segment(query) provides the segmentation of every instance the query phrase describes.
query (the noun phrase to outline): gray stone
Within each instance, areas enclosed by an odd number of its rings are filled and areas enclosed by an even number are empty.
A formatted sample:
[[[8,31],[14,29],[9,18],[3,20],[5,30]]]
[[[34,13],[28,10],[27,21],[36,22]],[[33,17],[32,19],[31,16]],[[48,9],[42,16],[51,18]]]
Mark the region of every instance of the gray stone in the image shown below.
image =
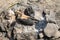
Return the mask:
[[[57,11],[55,16],[56,22],[60,29],[60,11],[58,11],[58,13]]]
[[[0,33],[1,35],[0,35],[1,37],[0,37],[0,40],[2,39],[2,40],[14,40],[15,38],[17,38],[17,40],[20,40],[21,39],[21,40],[38,40],[36,36],[39,34],[35,32],[37,32],[40,31],[41,28],[43,29],[41,31],[43,31],[44,28],[44,32],[48,37],[54,36],[54,40],[55,38],[59,38],[60,37],[60,32],[58,30],[59,28],[58,26],[60,26],[60,21],[59,21],[60,20],[60,17],[59,16],[60,16],[60,12],[59,11],[60,10],[60,0],[14,0],[12,1],[12,0],[0,0],[0,13],[1,13],[2,11],[7,11],[7,9],[12,9],[14,11],[14,14],[16,11],[21,9],[24,14],[24,10],[27,8],[27,6],[32,6],[33,9],[34,9],[34,12],[35,12],[35,18],[41,21],[35,24],[33,26],[25,26],[25,25],[19,24],[15,21],[17,24],[14,25],[14,26],[10,26],[11,24],[15,19],[13,20],[13,18],[12,19],[11,18],[9,22],[11,22],[10,24],[7,22],[9,20],[5,19],[5,14],[4,13],[3,14],[0,14],[0,28],[2,28],[0,29]],[[45,11],[46,14],[46,20],[42,16],[43,9]],[[44,38],[43,38],[43,34],[40,34],[40,36],[42,39],[39,39],[39,40],[43,40]],[[53,21],[50,23],[47,24],[45,23],[46,20],[48,21]],[[54,24],[54,22],[58,24]],[[11,37],[11,36],[14,36],[14,37]],[[10,35],[13,34],[13,35]],[[10,39],[7,39],[10,38]],[[14,15],[15,16],[15,14]],[[38,24],[36,25],[36,24]],[[37,26],[37,25],[39,25]],[[1,30],[3,30],[1,31]],[[12,32],[12,31],[14,31]],[[5,36],[7,36],[5,37]],[[28,3],[29,2],[29,3]],[[10,11],[11,12],[11,11]],[[7,13],[6,13],[7,14]],[[56,15],[55,15],[56,14]],[[1,15],[2,15],[2,16]],[[11,22],[12,21],[12,22]],[[13,38],[13,39],[12,39]],[[48,40],[48,39],[47,40]]]
[[[2,37],[2,40],[10,40],[8,38],[4,37]]]
[[[36,40],[37,38],[37,37],[36,33],[19,33],[18,35],[17,33],[17,37],[16,35],[17,40]]]
[[[49,37],[55,36],[54,35],[58,30],[58,29],[57,25],[52,23],[48,23],[44,30],[44,33]]]
[[[60,31],[57,31],[54,36],[54,38],[59,38],[60,36]]]

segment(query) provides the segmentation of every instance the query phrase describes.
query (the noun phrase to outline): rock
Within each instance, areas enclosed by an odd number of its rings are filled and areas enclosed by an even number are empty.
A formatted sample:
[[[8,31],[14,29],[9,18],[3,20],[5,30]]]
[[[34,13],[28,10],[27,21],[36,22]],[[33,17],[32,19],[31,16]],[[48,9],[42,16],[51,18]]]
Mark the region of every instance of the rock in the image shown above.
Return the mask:
[[[49,37],[55,36],[54,35],[58,30],[58,29],[57,25],[52,23],[48,23],[44,30],[45,35]]]
[[[28,0],[21,0],[21,2],[20,3],[24,5],[27,5]]]
[[[34,18],[38,19],[39,20],[44,20],[44,19],[42,15],[43,10],[43,6],[37,4],[35,5],[34,3],[32,4],[31,5],[33,9],[35,14]]]
[[[39,35],[41,39],[44,37],[43,33],[40,33]]]
[[[10,24],[15,21],[15,13],[10,9],[7,11],[8,15],[9,16],[7,16],[9,20],[8,20]]]
[[[54,36],[54,38],[59,38],[60,36],[60,31],[57,31]]]
[[[16,1],[18,0],[11,1],[13,0],[0,0],[0,5],[1,9],[0,7],[0,13],[5,10],[8,9],[13,5],[19,2],[21,2],[21,0]],[[3,3],[2,4],[2,2],[3,2]],[[6,6],[7,6],[7,7],[6,8]]]
[[[4,37],[0,37],[0,40],[10,40],[8,38]]]
[[[27,26],[16,23],[16,26],[14,28],[15,31],[12,32],[14,32],[14,36],[17,40],[21,39],[22,40],[36,40],[37,36],[37,33],[35,32],[37,32],[35,28],[34,27],[36,26],[32,25],[34,26]]]
[[[10,38],[11,38],[11,31],[7,31],[7,37]]]
[[[18,33],[28,33],[33,32],[37,32],[39,31],[35,29],[35,25],[31,26],[22,25],[17,23],[16,23],[14,28],[17,34]]]
[[[35,16],[34,17],[39,20],[44,20],[43,16],[42,18],[42,13],[38,12],[40,11],[35,11]]]
[[[20,33],[22,34],[17,34],[17,38],[16,36],[17,40],[36,40],[37,36],[35,33]]]
[[[55,16],[56,22],[60,29],[60,11],[58,11],[58,13],[57,11]]]
[[[48,11],[50,10],[45,10],[49,12],[46,13],[46,19],[48,22],[56,24],[55,15],[57,14],[53,11],[55,10],[52,10]]]
[[[2,37],[2,33],[0,31],[0,37]]]
[[[59,20],[60,20],[60,17],[59,16],[60,16],[60,12],[59,11],[60,11],[60,1],[59,0],[13,0],[13,1],[12,0],[0,0],[0,33],[1,35],[0,35],[1,37],[0,37],[0,40],[46,40],[46,38],[44,37],[43,32],[39,34],[39,35],[41,39],[37,39],[37,35],[38,35],[39,31],[43,31],[44,30],[44,32],[47,37],[52,37],[53,36],[55,40],[55,38],[59,38],[60,37],[60,32],[58,31],[59,28],[58,26],[60,26],[60,21]],[[35,24],[35,23],[32,26],[23,25],[23,24],[21,24],[19,21],[17,23],[16,14],[15,13],[16,13],[16,11],[18,11],[18,10],[20,11],[20,10],[22,10],[22,14],[23,14],[25,9],[27,8],[28,6],[31,6],[33,9],[34,10],[35,16],[34,17],[40,21]],[[22,17],[22,19],[28,19],[29,17],[24,14],[24,16]],[[43,17],[43,15],[42,15],[43,11],[46,13],[46,20],[44,18],[45,18],[45,16]],[[18,13],[19,17],[18,18],[20,18],[20,15]],[[46,20],[48,21],[48,23],[46,23]],[[47,40],[51,40],[47,38]],[[30,21],[27,21],[27,22],[30,22]],[[6,19],[5,17],[7,17]],[[42,30],[39,30],[42,29]],[[36,32],[38,32],[36,33]],[[30,11],[30,10],[29,10]],[[32,11],[32,10],[31,10]],[[2,12],[2,13],[1,13]],[[8,18],[8,19],[7,19]],[[25,24],[26,24],[26,23]],[[27,23],[28,24],[28,23]]]
[[[40,40],[45,40],[43,39],[37,39]]]
[[[1,31],[5,31],[4,25],[5,24],[1,23],[0,24]]]
[[[35,2],[39,0],[37,0],[28,0],[31,2]]]
[[[23,31],[23,27],[14,27],[15,33],[22,33]]]

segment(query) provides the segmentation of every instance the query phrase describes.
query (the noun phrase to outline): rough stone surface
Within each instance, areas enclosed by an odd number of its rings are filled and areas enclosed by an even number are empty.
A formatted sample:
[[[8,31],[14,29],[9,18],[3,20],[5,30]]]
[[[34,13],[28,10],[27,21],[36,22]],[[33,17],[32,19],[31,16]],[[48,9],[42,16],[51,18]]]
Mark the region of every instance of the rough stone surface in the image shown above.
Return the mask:
[[[55,36],[54,35],[58,30],[58,29],[57,25],[56,25],[52,23],[48,23],[45,29],[44,28],[44,33],[49,37]]]
[[[48,40],[53,39],[60,40],[59,36],[60,38],[60,0],[0,0],[0,40]],[[29,20],[27,19],[31,20],[32,20],[31,16],[28,16],[24,14],[26,12],[24,12],[26,8],[30,7],[29,6],[33,8],[34,14],[34,18],[35,18],[34,21],[32,22],[34,22],[32,26],[21,24],[22,20],[26,20],[24,19]],[[27,12],[32,14],[33,13],[29,8],[29,12],[28,10]],[[27,21],[27,23],[30,22],[32,21]],[[35,20],[36,18],[38,21]],[[16,12],[19,11],[19,13]],[[22,14],[22,18],[21,16]],[[20,21],[21,19],[21,23]]]

